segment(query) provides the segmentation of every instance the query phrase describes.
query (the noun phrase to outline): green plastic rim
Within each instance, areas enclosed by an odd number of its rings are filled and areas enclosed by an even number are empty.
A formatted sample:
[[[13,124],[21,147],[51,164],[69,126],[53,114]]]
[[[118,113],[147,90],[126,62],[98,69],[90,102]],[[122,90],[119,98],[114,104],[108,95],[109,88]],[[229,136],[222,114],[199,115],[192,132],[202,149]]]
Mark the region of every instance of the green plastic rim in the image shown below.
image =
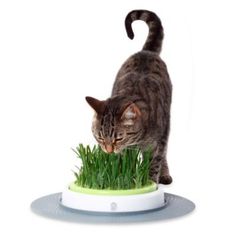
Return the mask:
[[[69,185],[69,189],[72,191],[86,194],[99,195],[128,195],[141,194],[156,191],[157,189],[157,185],[155,182],[151,181],[150,180],[150,184],[140,188],[130,189],[124,190],[120,190],[102,189],[96,189],[80,187],[74,182]]]

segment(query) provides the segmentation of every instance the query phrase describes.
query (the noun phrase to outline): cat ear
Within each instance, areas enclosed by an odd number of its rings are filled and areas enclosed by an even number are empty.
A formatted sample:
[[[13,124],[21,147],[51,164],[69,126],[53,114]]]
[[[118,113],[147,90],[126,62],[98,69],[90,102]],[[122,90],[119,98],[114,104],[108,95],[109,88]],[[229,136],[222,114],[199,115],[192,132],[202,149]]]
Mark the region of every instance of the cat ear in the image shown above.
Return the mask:
[[[131,125],[133,124],[135,119],[140,116],[141,116],[141,114],[140,110],[136,104],[132,103],[126,107],[121,117],[122,120],[124,120],[124,124],[127,125]]]
[[[88,97],[85,97],[86,100],[91,107],[99,114],[103,113],[105,109],[106,103],[105,105],[105,101],[101,101],[92,97],[86,96]]]

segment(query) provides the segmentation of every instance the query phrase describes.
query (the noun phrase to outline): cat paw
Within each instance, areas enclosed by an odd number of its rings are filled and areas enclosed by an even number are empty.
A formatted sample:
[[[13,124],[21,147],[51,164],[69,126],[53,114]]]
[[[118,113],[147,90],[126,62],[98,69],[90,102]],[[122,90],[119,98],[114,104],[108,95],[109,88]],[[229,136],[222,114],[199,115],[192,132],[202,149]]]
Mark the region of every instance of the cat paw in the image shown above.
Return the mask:
[[[161,184],[167,185],[172,183],[172,181],[173,181],[171,176],[169,175],[162,175],[164,176],[160,176],[159,181],[160,185]]]

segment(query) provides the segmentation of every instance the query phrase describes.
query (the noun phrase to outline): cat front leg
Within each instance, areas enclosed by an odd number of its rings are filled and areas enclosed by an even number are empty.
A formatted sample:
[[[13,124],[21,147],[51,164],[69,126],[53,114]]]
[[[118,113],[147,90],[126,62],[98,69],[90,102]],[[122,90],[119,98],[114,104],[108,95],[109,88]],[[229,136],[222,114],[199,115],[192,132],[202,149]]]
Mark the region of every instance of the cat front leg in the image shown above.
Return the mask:
[[[153,159],[152,159],[149,173],[150,179],[157,183],[164,184],[169,184],[172,182],[172,178],[169,173],[168,162],[167,164],[166,155],[166,151],[167,145],[160,145],[153,153]]]
[[[171,184],[173,180],[172,179],[172,178],[169,173],[168,162],[167,164],[166,156],[164,156],[162,160],[161,171],[159,179],[159,183],[167,185],[167,184]]]
[[[152,159],[150,168],[149,173],[149,175],[150,179],[158,184],[159,183],[159,179],[161,170],[162,158],[160,155],[156,155],[154,154]]]

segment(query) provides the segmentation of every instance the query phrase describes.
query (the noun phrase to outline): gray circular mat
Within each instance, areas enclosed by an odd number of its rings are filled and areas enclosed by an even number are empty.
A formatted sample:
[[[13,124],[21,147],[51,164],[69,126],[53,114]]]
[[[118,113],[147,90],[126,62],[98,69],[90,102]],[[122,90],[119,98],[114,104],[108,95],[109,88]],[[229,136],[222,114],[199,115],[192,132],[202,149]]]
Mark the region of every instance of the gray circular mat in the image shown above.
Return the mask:
[[[67,222],[90,223],[125,223],[146,222],[150,222],[163,220],[170,219],[186,215],[194,210],[195,204],[191,201],[187,199],[173,194],[165,193],[165,199],[166,203],[164,207],[157,209],[149,211],[132,213],[100,213],[83,211],[70,209],[65,207],[60,204],[61,193],[56,193],[54,194],[48,195],[35,200],[31,204],[31,210],[35,213],[39,215],[53,219],[67,221]]]

